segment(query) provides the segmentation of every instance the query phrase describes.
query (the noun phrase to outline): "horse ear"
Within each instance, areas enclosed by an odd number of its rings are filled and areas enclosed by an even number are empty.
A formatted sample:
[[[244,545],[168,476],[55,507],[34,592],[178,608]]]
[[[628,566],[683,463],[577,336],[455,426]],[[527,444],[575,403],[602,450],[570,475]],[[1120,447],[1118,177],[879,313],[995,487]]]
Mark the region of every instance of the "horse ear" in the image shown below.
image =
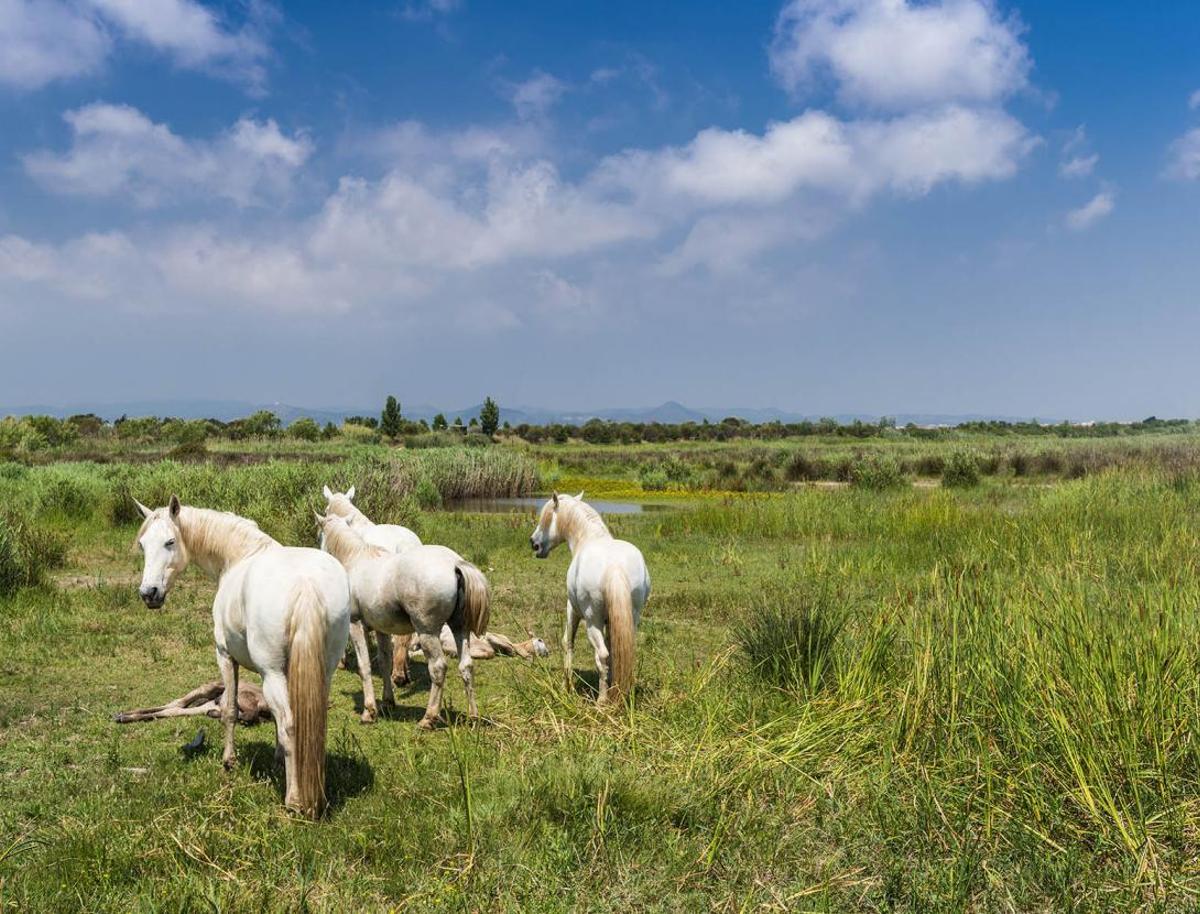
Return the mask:
[[[559,503],[559,494],[555,490],[552,495],[552,501],[556,509]]]
[[[348,500],[353,500],[356,493],[356,487],[353,485],[351,485],[345,494]]]
[[[577,500],[582,501],[584,497],[584,492],[582,489],[575,497]]]
[[[152,513],[152,511],[136,499],[132,499],[140,512],[144,519],[148,519]]]
[[[314,509],[313,513],[316,521],[318,525],[323,525],[325,521],[325,516],[320,513]]]
[[[173,494],[170,499],[169,506],[169,512],[172,519],[177,519],[181,509],[181,503],[177,495]]]
[[[333,494],[328,485],[323,485],[323,493],[324,497],[328,500],[332,500]]]

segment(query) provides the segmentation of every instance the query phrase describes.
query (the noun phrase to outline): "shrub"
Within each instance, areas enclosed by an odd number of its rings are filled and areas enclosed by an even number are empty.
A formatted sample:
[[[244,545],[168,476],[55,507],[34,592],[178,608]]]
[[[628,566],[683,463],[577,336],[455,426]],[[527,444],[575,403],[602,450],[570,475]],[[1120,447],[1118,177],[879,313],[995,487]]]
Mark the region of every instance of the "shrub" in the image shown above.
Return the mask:
[[[943,485],[948,487],[969,488],[977,486],[980,481],[980,474],[978,458],[973,452],[962,450],[956,450],[950,454],[945,463],[942,476]]]
[[[852,465],[850,471],[850,481],[853,486],[865,489],[879,491],[903,487],[908,483],[901,467],[895,458],[890,455],[884,456],[860,457]]]
[[[844,623],[843,616],[826,589],[796,596],[782,596],[752,610],[748,618],[735,629],[735,640],[747,658],[752,674],[771,685],[787,691],[812,695],[826,685],[834,670],[834,651]]]
[[[10,595],[20,588],[39,584],[44,578],[45,572],[62,565],[66,552],[65,542],[53,533],[37,527],[17,515],[0,515],[0,596]]]
[[[647,491],[663,491],[669,486],[669,478],[664,468],[655,463],[649,463],[644,465],[639,469],[638,478],[643,489]]]
[[[441,507],[442,503],[441,493],[436,484],[427,477],[423,477],[417,483],[413,491],[413,497],[420,508],[424,510],[435,509]]]
[[[301,417],[292,422],[287,429],[288,435],[298,440],[313,441],[317,441],[321,436],[321,430],[317,423],[311,417]]]

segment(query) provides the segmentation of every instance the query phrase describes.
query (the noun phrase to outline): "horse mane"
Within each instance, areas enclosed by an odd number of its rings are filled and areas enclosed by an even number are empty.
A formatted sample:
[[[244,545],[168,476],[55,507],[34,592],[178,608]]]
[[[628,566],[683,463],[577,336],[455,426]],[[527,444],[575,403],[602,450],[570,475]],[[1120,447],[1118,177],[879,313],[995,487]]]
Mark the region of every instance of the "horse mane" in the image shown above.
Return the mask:
[[[353,561],[361,557],[376,558],[391,554],[387,549],[368,543],[358,532],[352,529],[343,516],[335,515],[331,519],[327,519],[322,526],[326,544],[331,554],[340,561]]]
[[[331,513],[337,516],[349,519],[352,518],[369,524],[373,522],[343,493],[334,493],[332,499],[328,500],[326,513]]]
[[[594,507],[575,497],[560,495],[558,499],[558,520],[560,532],[564,538],[581,540],[601,536],[611,539],[611,534],[598,511]]]
[[[261,530],[255,521],[232,513],[184,505],[176,522],[186,539],[189,551],[199,555],[245,556],[272,545],[278,545],[277,541]]]

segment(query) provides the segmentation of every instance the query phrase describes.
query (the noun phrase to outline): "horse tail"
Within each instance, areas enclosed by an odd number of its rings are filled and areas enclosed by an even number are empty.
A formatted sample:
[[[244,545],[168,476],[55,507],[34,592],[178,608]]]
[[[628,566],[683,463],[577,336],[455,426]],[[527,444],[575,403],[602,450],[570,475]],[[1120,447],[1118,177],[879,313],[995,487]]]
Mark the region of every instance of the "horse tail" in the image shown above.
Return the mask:
[[[454,565],[458,583],[458,606],[462,609],[467,630],[482,638],[486,633],[490,615],[490,598],[487,580],[480,570],[469,562],[462,560]]]
[[[611,702],[630,695],[634,679],[634,650],[635,644],[631,586],[622,566],[614,563],[609,565],[602,578],[602,590],[607,617],[610,679],[608,697]]]
[[[293,759],[298,797],[298,812],[310,818],[318,818],[324,810],[326,801],[325,788],[326,756],[325,750],[327,719],[326,621],[327,611],[321,596],[312,582],[304,578],[294,589],[287,673],[288,697],[294,725],[293,736]]]

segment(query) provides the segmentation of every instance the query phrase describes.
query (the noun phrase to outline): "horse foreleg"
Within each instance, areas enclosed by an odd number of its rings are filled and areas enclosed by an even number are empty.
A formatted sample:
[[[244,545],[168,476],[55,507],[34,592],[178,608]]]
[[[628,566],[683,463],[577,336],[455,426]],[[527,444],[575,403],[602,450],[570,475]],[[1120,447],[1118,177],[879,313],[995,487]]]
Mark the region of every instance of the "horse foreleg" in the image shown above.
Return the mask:
[[[376,631],[377,650],[380,661],[380,668],[383,675],[383,702],[387,704],[394,704],[395,699],[393,685],[393,679],[389,672],[394,669],[393,651],[394,647],[394,640],[392,635],[382,631]],[[405,642],[403,653],[407,656],[407,636]]]
[[[435,633],[420,633],[419,638],[426,660],[431,682],[430,696],[425,714],[419,724],[422,729],[432,729],[439,716],[441,699],[447,665],[439,635]]]
[[[473,659],[470,647],[471,634],[464,629],[458,629],[453,632],[459,658],[458,668],[463,681],[468,703],[468,711],[470,719],[478,719],[478,713],[473,682]]]
[[[298,807],[298,795],[294,765],[294,721],[290,706],[286,676],[281,672],[275,671],[263,673],[263,694],[276,722],[277,749],[276,753],[277,761],[281,755],[285,770],[285,805],[293,810]]]
[[[587,637],[593,647],[595,656],[595,663],[598,674],[598,699],[600,703],[606,702],[609,678],[609,653],[605,640],[603,632],[599,626],[589,623],[586,628]]]
[[[409,635],[393,636],[393,660],[391,666],[391,680],[394,685],[407,685],[411,680],[409,668],[409,646],[413,636]],[[381,670],[387,670],[388,666],[383,666]]]
[[[573,664],[573,645],[576,637],[580,619],[572,604],[568,601],[566,613],[566,620],[563,637],[564,665],[566,683],[568,688],[572,688],[574,675]]]
[[[217,657],[224,688],[221,708],[224,733],[223,765],[228,770],[232,769],[237,761],[234,745],[234,734],[238,713],[238,665],[235,660],[218,647]]]
[[[350,639],[353,645],[362,681],[364,709],[361,718],[362,723],[367,724],[375,722],[377,715],[377,708],[375,699],[368,647],[362,622],[351,622],[350,629]]]

